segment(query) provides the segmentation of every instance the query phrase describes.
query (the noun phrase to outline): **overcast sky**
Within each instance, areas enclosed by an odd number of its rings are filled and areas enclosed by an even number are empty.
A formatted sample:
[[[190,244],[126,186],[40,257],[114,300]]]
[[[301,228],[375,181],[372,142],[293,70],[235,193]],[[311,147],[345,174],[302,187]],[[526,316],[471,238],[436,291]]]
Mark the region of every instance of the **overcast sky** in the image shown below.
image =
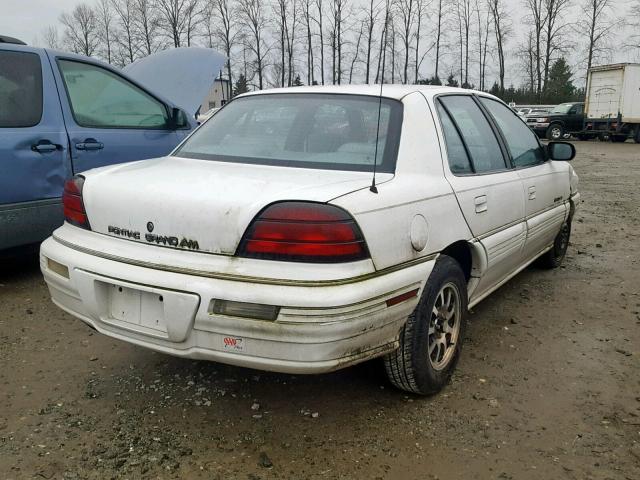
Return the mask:
[[[71,10],[81,0],[0,0],[0,34],[17,37],[30,44],[38,43],[37,39],[45,26],[58,24],[58,18],[62,12]],[[521,42],[521,37],[526,30],[520,22],[520,18],[523,13],[524,0],[505,0],[515,27],[513,35],[507,42],[507,50],[509,55],[507,69],[507,83],[512,82],[519,84],[521,80],[521,74],[518,68],[514,68],[517,62],[512,56],[515,46]],[[629,49],[617,48],[610,60],[611,62],[636,61],[640,59],[637,52],[632,53]],[[616,11],[621,14],[629,11],[629,6],[632,0],[615,0]],[[577,7],[585,0],[574,0],[575,6],[572,10],[567,20],[575,22],[581,10]],[[629,32],[629,28],[624,33],[620,33],[617,38],[619,43]],[[579,61],[573,54],[568,60],[574,64]],[[88,0],[88,4],[94,2],[92,0]],[[428,71],[432,69],[427,65]],[[360,0],[354,0],[355,4]]]

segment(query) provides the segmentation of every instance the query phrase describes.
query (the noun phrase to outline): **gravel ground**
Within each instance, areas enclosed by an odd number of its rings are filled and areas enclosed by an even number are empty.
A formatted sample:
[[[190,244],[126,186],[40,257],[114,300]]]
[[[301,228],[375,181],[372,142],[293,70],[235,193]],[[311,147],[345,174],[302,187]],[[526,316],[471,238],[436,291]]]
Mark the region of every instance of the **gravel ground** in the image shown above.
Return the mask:
[[[583,203],[577,213],[570,250],[562,268],[550,272],[530,267],[473,310],[462,359],[450,384],[441,394],[428,398],[410,396],[390,388],[377,361],[321,376],[294,376],[267,373],[169,357],[113,340],[94,332],[50,303],[34,254],[0,261],[0,479],[107,479],[111,478],[294,479],[636,479],[640,478],[640,194],[640,145],[582,142],[574,164],[580,176]]]

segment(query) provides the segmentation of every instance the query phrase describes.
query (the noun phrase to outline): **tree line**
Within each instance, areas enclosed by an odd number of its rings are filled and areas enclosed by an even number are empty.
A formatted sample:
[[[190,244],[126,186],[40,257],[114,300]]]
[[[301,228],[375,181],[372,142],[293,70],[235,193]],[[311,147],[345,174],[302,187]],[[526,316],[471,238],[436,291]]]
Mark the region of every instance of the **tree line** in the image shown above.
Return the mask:
[[[547,103],[561,92],[572,99],[581,93],[572,85],[583,82],[588,68],[609,59],[614,48],[628,48],[640,53],[640,0],[632,0],[622,8],[620,0],[519,0],[518,19],[505,0],[95,0],[91,3],[80,3],[60,16],[58,23],[43,29],[41,42],[50,47],[101,58],[114,65],[123,66],[165,48],[197,45],[218,49],[229,58],[222,76],[228,78],[237,93],[251,89],[307,84],[392,83],[445,84],[490,91],[508,101],[525,98],[527,103]],[[519,80],[518,86],[506,85],[507,78]],[[573,77],[567,58],[580,73]],[[631,34],[618,39],[625,26]]]

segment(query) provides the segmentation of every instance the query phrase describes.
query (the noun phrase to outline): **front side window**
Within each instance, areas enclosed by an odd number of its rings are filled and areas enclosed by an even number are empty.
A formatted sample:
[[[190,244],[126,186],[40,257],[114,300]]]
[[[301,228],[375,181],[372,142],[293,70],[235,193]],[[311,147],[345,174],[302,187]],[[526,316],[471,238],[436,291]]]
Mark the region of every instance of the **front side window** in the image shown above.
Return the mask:
[[[402,119],[402,105],[399,101],[375,97],[356,95],[330,94],[263,94],[244,97],[233,100],[202,126],[182,146],[174,155],[184,157],[227,162],[342,170],[371,171],[375,160],[377,170],[381,172],[394,172]]]
[[[545,155],[534,133],[508,108],[499,102],[482,96],[480,100],[488,110],[498,125],[504,136],[512,158],[513,163],[515,167],[521,167],[539,164],[546,160]]]
[[[0,51],[0,128],[32,127],[38,124],[42,116],[43,106],[43,83],[40,57],[33,53],[6,51]]]
[[[59,60],[59,64],[68,94],[74,117],[78,125],[85,127],[104,128],[144,128],[153,129],[166,128],[168,122],[166,108],[161,102],[116,74],[98,66],[69,60]]]
[[[482,173],[504,170],[506,165],[500,146],[492,128],[480,108],[475,102],[471,96],[462,95],[442,96],[440,100],[457,126],[469,151],[475,172]]]

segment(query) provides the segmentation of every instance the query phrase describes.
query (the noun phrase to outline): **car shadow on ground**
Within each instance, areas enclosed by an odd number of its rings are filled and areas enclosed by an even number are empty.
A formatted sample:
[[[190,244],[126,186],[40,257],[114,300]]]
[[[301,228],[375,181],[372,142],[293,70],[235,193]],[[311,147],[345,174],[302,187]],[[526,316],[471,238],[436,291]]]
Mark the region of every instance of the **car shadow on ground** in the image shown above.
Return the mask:
[[[5,283],[26,278],[31,276],[35,273],[39,271],[39,244],[11,249],[0,253],[0,283]]]

